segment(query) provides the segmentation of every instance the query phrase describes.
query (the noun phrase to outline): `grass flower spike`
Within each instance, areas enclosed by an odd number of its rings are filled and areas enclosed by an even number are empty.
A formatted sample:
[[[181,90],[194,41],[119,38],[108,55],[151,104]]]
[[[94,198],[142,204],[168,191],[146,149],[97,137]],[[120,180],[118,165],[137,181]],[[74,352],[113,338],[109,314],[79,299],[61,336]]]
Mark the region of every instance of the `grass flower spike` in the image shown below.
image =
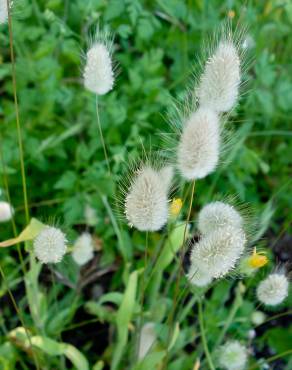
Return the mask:
[[[9,203],[4,201],[0,201],[0,222],[6,222],[10,220],[12,218],[14,211],[12,207]]]
[[[245,369],[247,362],[247,349],[237,341],[231,341],[226,343],[226,344],[222,346],[219,357],[219,363],[221,367],[227,370],[241,370]]]
[[[161,172],[165,171],[165,168],[160,171],[155,170],[149,166],[145,166],[139,170],[136,176],[131,183],[130,188],[125,201],[125,215],[130,225],[134,226],[141,231],[156,231],[162,228],[166,224],[168,216],[168,189],[166,185],[169,186],[169,178],[166,184],[165,180],[161,174]]]
[[[114,75],[111,56],[111,52],[110,47],[107,46],[106,43],[99,42],[95,42],[87,52],[86,57],[86,62],[83,75],[85,88],[94,93],[98,95],[103,95],[112,90],[114,83]]]
[[[219,147],[220,137],[218,117],[215,113],[208,109],[200,109],[192,114],[186,122],[179,142],[177,158],[178,166],[182,176],[188,180],[191,180],[203,178],[212,172],[215,168],[218,162],[219,156]]]
[[[36,256],[40,262],[45,264],[50,263],[57,263],[61,261],[66,252],[67,248],[67,240],[65,234],[59,229],[54,227],[46,226],[39,234],[35,239],[33,244],[34,250]]]
[[[7,22],[8,17],[7,0],[0,0],[0,24],[3,24]]]
[[[200,212],[198,220],[198,227],[199,231],[203,234],[207,234],[212,231],[223,227],[230,226],[240,230],[243,226],[243,221],[240,215],[233,206],[225,203],[218,201],[207,204]]]
[[[268,276],[265,280],[261,281],[257,288],[257,297],[260,302],[266,305],[274,306],[279,304],[283,302],[286,297],[288,296],[288,292],[289,284],[288,280],[284,274],[277,273],[273,273]]]
[[[79,236],[74,245],[74,250],[73,248],[72,256],[74,260],[77,264],[81,266],[85,264],[92,259],[94,255],[93,248],[93,243],[91,235],[88,233],[84,232]]]
[[[191,261],[192,269],[196,269],[205,273],[212,277],[217,278],[221,277],[225,275],[234,268],[241,255],[243,252],[246,239],[243,231],[230,226],[225,228],[216,229],[203,237],[199,242],[194,245],[191,256]]]
[[[198,87],[198,98],[201,107],[206,107],[219,113],[222,112],[226,112],[233,108],[237,100],[240,81],[240,62],[237,50],[231,40],[226,40],[220,42],[214,54],[211,56],[207,62]]]

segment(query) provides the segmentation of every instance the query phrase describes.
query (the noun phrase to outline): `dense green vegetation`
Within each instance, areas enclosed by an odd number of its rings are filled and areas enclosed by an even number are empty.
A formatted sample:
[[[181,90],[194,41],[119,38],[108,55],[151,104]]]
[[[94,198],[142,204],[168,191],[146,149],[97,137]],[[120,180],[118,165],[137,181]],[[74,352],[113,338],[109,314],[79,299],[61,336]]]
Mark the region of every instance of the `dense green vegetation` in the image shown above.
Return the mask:
[[[205,327],[209,347],[213,349],[228,318],[232,320],[226,330],[226,338],[242,340],[250,349],[250,368],[265,369],[265,360],[269,358],[271,369],[292,369],[292,359],[285,352],[291,350],[292,326],[288,327],[288,315],[270,321],[256,328],[252,318],[258,308],[269,318],[280,313],[287,314],[292,297],[277,309],[271,310],[257,306],[254,289],[259,280],[281,263],[291,262],[291,240],[292,77],[291,54],[292,4],[288,1],[247,1],[159,0],[155,1],[137,0],[15,0],[12,19],[18,99],[30,215],[45,223],[57,224],[65,231],[71,244],[83,230],[93,234],[96,246],[95,258],[80,270],[69,253],[60,264],[40,269],[40,265],[29,264],[29,243],[21,246],[26,271],[25,278],[16,246],[1,249],[1,266],[6,278],[2,280],[0,294],[0,369],[32,369],[34,364],[25,332],[14,328],[23,326],[20,315],[35,341],[36,354],[41,369],[64,369],[79,368],[107,369],[114,362],[119,363],[116,369],[153,369],[162,360],[167,342],[167,325],[165,320],[172,305],[176,259],[162,254],[162,268],[158,290],[146,291],[146,321],[157,322],[159,337],[156,352],[142,365],[133,367],[134,340],[137,330],[133,324],[140,310],[137,296],[141,294],[141,269],[144,264],[145,235],[119,223],[114,200],[130,157],[139,155],[143,147],[155,149],[163,142],[159,133],[171,132],[166,115],[175,100],[183,101],[204,40],[228,17],[249,27],[246,37],[250,59],[243,94],[227,125],[232,143],[217,171],[196,184],[192,215],[193,221],[201,206],[215,199],[236,195],[239,203],[249,203],[259,222],[255,237],[269,257],[270,263],[251,278],[222,280],[209,290],[203,303]],[[0,200],[8,200],[9,193],[15,212],[15,230],[10,223],[0,223],[0,241],[11,238],[26,226],[10,57],[8,25],[0,25],[0,115],[1,133]],[[95,96],[83,89],[81,74],[83,63],[82,50],[86,50],[89,36],[98,24],[114,33],[114,58],[118,65],[118,74],[113,91],[99,99],[99,113],[113,174],[108,173],[97,125]],[[201,369],[207,369],[197,319],[197,306],[191,303],[195,293],[188,292],[182,301],[168,356],[167,370],[193,369],[197,360],[202,359]],[[164,240],[160,233],[150,233],[149,238],[149,259],[154,258],[160,245],[169,253],[169,244],[179,244],[181,234],[173,232]],[[8,285],[22,314],[17,316],[9,294]],[[189,207],[186,201],[180,217],[185,219]]]

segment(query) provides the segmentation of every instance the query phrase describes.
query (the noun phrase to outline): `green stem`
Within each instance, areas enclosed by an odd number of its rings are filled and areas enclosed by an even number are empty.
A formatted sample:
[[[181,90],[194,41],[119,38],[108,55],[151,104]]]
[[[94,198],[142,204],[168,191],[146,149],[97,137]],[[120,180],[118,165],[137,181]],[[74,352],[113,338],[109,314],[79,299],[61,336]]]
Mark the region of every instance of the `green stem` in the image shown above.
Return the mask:
[[[26,178],[25,171],[24,160],[21,128],[19,116],[19,111],[17,93],[16,73],[15,62],[13,43],[12,22],[10,13],[10,9],[9,0],[7,0],[8,12],[9,37],[10,43],[10,53],[12,69],[12,74],[13,90],[14,100],[16,119],[17,132],[19,152],[20,156],[21,174],[22,180],[23,192],[25,211],[26,224],[30,223],[29,222],[29,212],[27,192]]]
[[[7,199],[9,205],[12,205],[11,200],[7,175],[6,170],[6,168],[3,156],[2,145],[2,140],[0,140],[0,159],[3,171],[3,181],[6,193]],[[24,276],[26,272],[26,268],[21,250],[20,245],[18,242],[16,246],[21,266]],[[14,218],[14,215],[12,215],[11,221],[13,233],[14,237],[17,237],[18,234]]]
[[[292,349],[289,349],[289,350],[282,352],[281,353],[270,357],[265,360],[268,363],[270,363],[278,359],[286,356],[291,354],[292,353]],[[261,367],[257,364],[255,364],[248,368],[248,370],[251,370],[259,368],[260,369]]]
[[[202,340],[204,350],[205,354],[209,367],[211,370],[215,370],[215,367],[213,363],[211,355],[208,348],[204,325],[203,314],[202,304],[201,300],[199,300],[198,305],[199,323],[200,328],[200,332]]]
[[[167,324],[169,328],[167,343],[168,344],[171,338],[173,330],[172,325],[173,327],[173,324],[175,313],[176,308],[179,302],[178,297],[179,293],[179,289],[181,278],[183,274],[183,261],[185,253],[185,246],[187,234],[187,230],[191,214],[192,207],[195,189],[195,180],[193,180],[191,188],[191,197],[188,212],[184,230],[183,241],[182,246],[182,250],[180,258],[179,271],[176,280],[175,290],[172,309],[167,319]],[[164,361],[162,365],[162,370],[167,368],[166,367],[168,362],[168,349],[167,349],[166,355]]]
[[[111,175],[111,170],[108,156],[105,142],[102,129],[99,115],[98,104],[98,97],[96,94],[96,112],[97,122],[100,138],[102,144],[104,155],[106,162],[108,170],[109,175]]]
[[[228,330],[231,325],[238,310],[242,304],[242,294],[240,290],[240,285],[238,285],[236,289],[236,295],[232,306],[229,313],[228,317],[222,330],[215,344],[214,349],[215,349],[219,346],[220,346]]]
[[[1,265],[0,266],[0,273],[7,290],[12,303],[15,310],[23,328],[24,328],[29,343],[32,350],[32,353],[36,368],[36,369],[40,369],[37,357],[33,348],[30,335],[28,330],[24,323],[24,321],[22,315],[13,295],[12,291],[10,290],[9,285]]]
[[[136,355],[138,360],[139,351],[141,339],[141,334],[143,322],[143,308],[145,296],[145,283],[146,271],[148,256],[149,238],[149,234],[147,230],[146,232],[145,248],[144,253],[144,268],[141,283],[141,294],[140,309],[140,313],[138,329],[137,348]]]

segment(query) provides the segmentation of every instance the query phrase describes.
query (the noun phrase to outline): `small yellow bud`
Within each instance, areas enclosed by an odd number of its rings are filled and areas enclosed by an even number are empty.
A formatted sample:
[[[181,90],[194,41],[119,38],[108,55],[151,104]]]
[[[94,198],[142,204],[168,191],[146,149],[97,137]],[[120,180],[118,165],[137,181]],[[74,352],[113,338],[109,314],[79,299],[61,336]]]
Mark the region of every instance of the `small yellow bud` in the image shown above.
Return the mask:
[[[263,256],[263,252],[259,252],[259,254],[256,250],[256,248],[254,248],[253,253],[249,258],[248,261],[249,266],[253,268],[260,268],[267,264],[268,263],[268,259],[264,254]]]
[[[177,216],[180,212],[182,207],[182,203],[183,204],[181,199],[179,198],[174,198],[172,201],[171,205],[170,206],[170,214],[173,216]]]
[[[232,19],[235,17],[235,11],[233,10],[229,10],[228,12],[228,16],[231,20]]]

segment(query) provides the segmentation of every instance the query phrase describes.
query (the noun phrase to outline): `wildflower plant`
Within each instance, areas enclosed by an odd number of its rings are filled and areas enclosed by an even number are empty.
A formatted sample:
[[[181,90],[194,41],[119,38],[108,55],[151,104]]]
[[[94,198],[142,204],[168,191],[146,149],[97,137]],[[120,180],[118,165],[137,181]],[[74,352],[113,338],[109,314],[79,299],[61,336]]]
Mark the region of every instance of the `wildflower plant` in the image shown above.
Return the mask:
[[[31,158],[24,162],[17,96],[13,38],[13,30],[9,21],[9,29],[14,95],[23,190],[23,205],[15,206],[16,216],[25,208],[25,227],[18,233],[12,206],[5,201],[0,201],[0,222],[11,222],[14,235],[0,243],[0,250],[17,245],[20,264],[17,273],[22,270],[26,297],[17,303],[0,264],[0,272],[21,326],[11,329],[3,324],[6,349],[17,347],[28,358],[19,362],[25,368],[66,368],[68,359],[77,370],[109,368],[113,370],[130,369],[210,369],[243,370],[258,365],[252,350],[256,346],[257,328],[267,322],[266,309],[288,302],[289,280],[285,269],[270,273],[270,260],[252,232],[250,216],[232,201],[218,200],[213,191],[218,179],[225,181],[220,164],[226,160],[226,126],[240,99],[246,66],[244,32],[225,25],[208,48],[203,48],[199,74],[191,80],[190,86],[173,107],[175,127],[170,123],[166,136],[175,138],[149,154],[143,142],[141,155],[135,147],[133,165],[124,142],[124,126],[119,126],[119,134],[112,141],[121,141],[120,152],[104,138],[99,108],[113,112],[109,126],[114,127],[123,113],[123,106],[115,111],[118,96],[124,104],[132,91],[117,85],[113,52],[121,46],[130,51],[135,43],[135,35],[127,36],[127,26],[117,28],[116,49],[111,34],[98,29],[87,48],[82,69],[82,85],[86,103],[94,95],[97,126],[107,168],[107,176],[103,161],[93,159],[99,146],[97,136],[92,137],[83,123],[47,140],[39,149],[40,167],[47,168],[49,160],[43,154],[51,142],[62,141],[77,135],[82,142],[73,161],[77,173],[67,170],[53,189],[73,190],[75,203],[71,203],[61,198],[57,200],[73,219],[68,235],[57,227],[44,224],[33,217],[39,207],[55,204],[52,200],[28,204],[25,165],[31,166]],[[151,116],[144,113],[139,100],[137,121],[126,123],[130,128],[130,140],[137,140],[140,125],[148,130]],[[154,87],[133,65],[127,76],[136,84],[136,91]],[[140,7],[126,2],[132,23],[140,33],[147,19],[147,11],[137,23]],[[93,339],[86,333],[85,345],[78,349],[79,326],[97,323]],[[186,31],[184,24],[159,11],[151,18],[154,28],[157,15]],[[156,68],[150,57],[141,55],[136,44],[137,62],[141,56],[143,68],[152,71]],[[8,20],[7,0],[0,1],[0,25]],[[85,356],[92,343],[104,343],[102,353]],[[172,101],[164,96],[153,95],[153,111],[157,112],[157,100]],[[105,239],[95,248],[96,234],[102,234]],[[123,161],[129,173],[124,175],[118,166]],[[112,192],[117,199],[111,199],[109,189],[112,182],[116,188]],[[60,35],[68,31],[59,19]],[[80,316],[85,319],[83,323],[70,324]],[[9,200],[9,183],[4,175],[7,196]],[[14,368],[15,361],[8,360],[6,368]],[[250,310],[259,303],[262,311]],[[100,17],[99,11],[92,14],[95,20]],[[39,14],[40,8],[35,3],[34,12]],[[120,213],[117,218],[115,210],[117,202]],[[119,187],[115,185],[118,177],[122,178]],[[95,315],[95,320],[88,320],[87,315]],[[133,98],[131,109],[137,109]],[[58,98],[63,103],[63,90]],[[0,361],[4,349],[0,345]],[[17,44],[17,51],[22,51],[21,45]],[[90,29],[90,21],[83,31]],[[60,150],[58,155],[62,158],[64,151]],[[165,70],[171,71],[166,62]],[[96,5],[86,4],[90,9]]]

